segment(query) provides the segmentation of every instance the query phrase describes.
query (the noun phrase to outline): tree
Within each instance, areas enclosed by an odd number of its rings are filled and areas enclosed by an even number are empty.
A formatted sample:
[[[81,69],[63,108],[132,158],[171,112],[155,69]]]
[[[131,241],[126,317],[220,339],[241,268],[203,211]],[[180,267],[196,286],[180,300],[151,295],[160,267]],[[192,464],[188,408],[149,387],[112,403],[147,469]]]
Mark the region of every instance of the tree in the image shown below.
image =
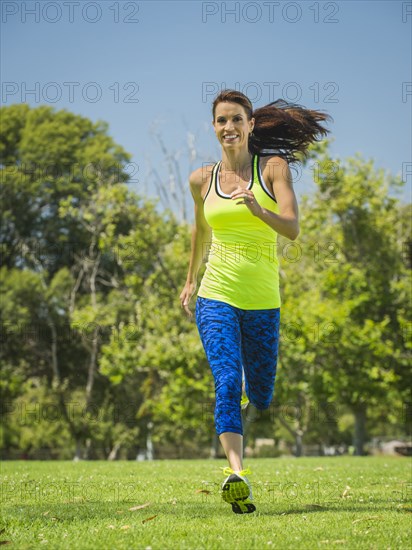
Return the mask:
[[[95,123],[65,111],[54,112],[50,107],[29,108],[26,104],[2,108],[1,116],[3,140],[0,161],[4,215],[2,219],[2,248],[4,263],[2,282],[6,297],[1,310],[3,331],[7,338],[4,354],[6,374],[10,376],[4,390],[11,399],[23,390],[22,381],[40,380],[53,390],[71,435],[76,442],[76,457],[82,456],[82,446],[91,449],[93,438],[99,441],[99,424],[91,422],[90,412],[107,406],[107,399],[110,395],[110,384],[99,372],[99,355],[101,346],[119,326],[134,326],[136,304],[142,284],[154,269],[153,263],[165,239],[170,239],[172,225],[164,225],[162,217],[155,213],[154,205],[131,193],[123,182],[128,178],[125,166],[130,156],[107,135],[107,123]],[[27,322],[31,330],[40,333],[39,337],[18,333],[18,326]],[[72,413],[74,400],[82,413]]]
[[[405,221],[410,206],[401,205],[391,194],[403,185],[400,180],[374,168],[372,161],[364,162],[359,155],[344,161],[331,159],[324,144],[315,148],[312,156],[317,158],[315,176],[317,192],[301,201],[302,229],[298,243],[302,252],[299,262],[285,262],[285,305],[284,323],[299,325],[305,345],[299,354],[285,346],[286,380],[299,395],[306,393],[305,384],[310,388],[309,395],[317,397],[319,403],[332,402],[342,407],[349,407],[355,418],[354,444],[357,454],[363,454],[368,407],[379,407],[392,392],[406,396],[405,388],[410,386],[410,373],[406,368],[406,359],[410,348],[405,331],[411,322],[407,304],[410,299],[406,290],[410,285],[410,276],[403,253],[405,245],[410,237]],[[301,376],[297,382],[297,369]]]
[[[194,321],[188,320],[183,314],[178,297],[181,283],[185,279],[190,248],[190,237],[187,224],[176,227],[176,234],[162,250],[161,257],[150,277],[146,280],[140,292],[139,311],[139,338],[138,343],[125,339],[112,339],[102,350],[102,370],[114,384],[138,382],[142,392],[142,399],[138,414],[146,423],[153,422],[153,440],[159,448],[169,445],[176,456],[183,456],[186,451],[198,454],[199,446],[207,445],[213,433],[213,386],[211,374]]]

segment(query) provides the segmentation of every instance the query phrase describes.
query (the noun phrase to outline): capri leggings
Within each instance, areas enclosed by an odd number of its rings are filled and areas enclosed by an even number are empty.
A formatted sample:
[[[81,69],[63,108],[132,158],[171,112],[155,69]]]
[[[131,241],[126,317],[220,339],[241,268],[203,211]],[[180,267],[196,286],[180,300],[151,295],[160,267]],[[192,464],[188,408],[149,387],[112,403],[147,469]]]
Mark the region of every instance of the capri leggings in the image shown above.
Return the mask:
[[[268,408],[272,399],[276,377],[280,314],[280,308],[257,310],[244,310],[223,302],[198,296],[195,310],[197,327],[214,378],[216,399],[215,410],[215,427],[218,435],[227,432],[243,434],[241,417],[242,367],[245,375],[245,390],[250,402],[258,409],[263,410]]]

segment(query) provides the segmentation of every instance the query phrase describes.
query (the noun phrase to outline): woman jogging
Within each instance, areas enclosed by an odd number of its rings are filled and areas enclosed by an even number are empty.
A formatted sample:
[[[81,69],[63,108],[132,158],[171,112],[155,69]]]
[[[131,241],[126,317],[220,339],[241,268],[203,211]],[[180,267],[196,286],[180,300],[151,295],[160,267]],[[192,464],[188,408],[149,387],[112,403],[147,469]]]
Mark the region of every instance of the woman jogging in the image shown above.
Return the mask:
[[[319,123],[331,118],[326,114],[280,100],[253,111],[252,102],[243,94],[233,90],[224,90],[213,100],[213,127],[221,147],[221,160],[213,166],[196,169],[190,176],[190,187],[195,205],[195,225],[193,230],[191,255],[186,283],[180,297],[181,304],[188,316],[193,317],[188,303],[197,289],[197,273],[207,252],[206,269],[199,288],[195,308],[196,324],[214,378],[216,399],[215,412],[215,427],[229,463],[223,472],[227,477],[222,486],[222,496],[235,513],[249,513],[255,511],[250,483],[246,477],[251,471],[243,469],[243,435],[259,411],[269,408],[273,395],[277,365],[280,313],[279,270],[276,246],[278,233],[294,241],[299,233],[298,205],[293,188],[289,164],[298,160],[297,153],[305,154],[309,145],[329,132]],[[242,411],[242,373],[245,381],[246,402]]]

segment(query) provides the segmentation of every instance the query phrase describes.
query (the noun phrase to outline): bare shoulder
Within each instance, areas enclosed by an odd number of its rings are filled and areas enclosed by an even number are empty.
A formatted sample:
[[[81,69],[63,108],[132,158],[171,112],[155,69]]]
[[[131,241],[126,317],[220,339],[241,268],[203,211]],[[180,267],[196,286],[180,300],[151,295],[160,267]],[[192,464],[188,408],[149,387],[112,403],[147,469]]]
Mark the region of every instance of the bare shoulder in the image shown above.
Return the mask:
[[[199,198],[203,198],[207,191],[214,165],[215,164],[205,164],[192,172],[189,177],[189,181],[192,194],[194,199]]]
[[[289,166],[286,160],[278,156],[271,156],[261,157],[260,163],[262,174],[265,180],[272,185],[275,180],[282,178],[287,181],[290,181],[291,177]]]
[[[260,158],[260,165],[262,176],[269,189],[275,197],[279,198],[285,188],[293,190],[292,178],[289,166],[286,160],[278,156],[268,156]]]

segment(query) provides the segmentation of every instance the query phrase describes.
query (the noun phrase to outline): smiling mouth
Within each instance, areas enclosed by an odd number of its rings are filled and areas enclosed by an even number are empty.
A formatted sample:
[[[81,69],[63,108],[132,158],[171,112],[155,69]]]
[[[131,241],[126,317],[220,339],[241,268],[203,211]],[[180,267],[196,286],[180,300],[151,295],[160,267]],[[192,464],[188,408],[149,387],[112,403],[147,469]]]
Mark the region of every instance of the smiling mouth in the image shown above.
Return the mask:
[[[223,136],[223,139],[226,141],[232,142],[233,141],[239,137],[238,135],[230,134]]]

